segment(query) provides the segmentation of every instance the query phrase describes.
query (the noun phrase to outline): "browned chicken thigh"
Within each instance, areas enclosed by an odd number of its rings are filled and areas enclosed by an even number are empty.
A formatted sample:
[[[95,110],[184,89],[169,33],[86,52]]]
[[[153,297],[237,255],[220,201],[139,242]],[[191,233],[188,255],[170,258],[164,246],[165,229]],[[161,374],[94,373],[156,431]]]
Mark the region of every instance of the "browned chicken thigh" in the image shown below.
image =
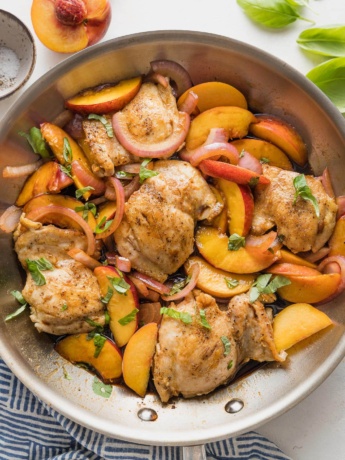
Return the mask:
[[[27,272],[26,284],[22,292],[31,309],[31,319],[38,330],[57,335],[64,334],[70,334],[91,331],[94,327],[87,322],[88,319],[104,325],[104,306],[101,300],[101,292],[96,278],[91,270],[68,256],[67,251],[73,248],[86,249],[86,240],[85,235],[77,230],[58,228],[52,225],[43,226],[35,222],[35,227],[27,228],[23,219],[17,230],[15,236],[15,249],[22,265]],[[37,285],[28,269],[27,259],[36,261],[42,258],[52,263],[52,269],[41,271],[45,279],[45,284]]]
[[[115,233],[115,239],[119,253],[130,260],[133,268],[160,281],[165,281],[168,275],[174,273],[185,261],[192,252],[194,243],[194,227],[196,221],[213,217],[221,211],[221,207],[210,188],[199,172],[188,163],[176,160],[164,160],[155,162],[154,170],[159,174],[146,180],[139,190],[131,195],[125,207],[125,215],[119,227]]]
[[[177,305],[173,304],[169,306],[178,312],[189,313],[192,319],[191,324],[185,323],[181,320],[164,315],[159,331],[159,339],[153,363],[153,375],[154,383],[162,402],[168,402],[170,398],[181,394],[187,398],[209,393],[219,386],[227,383],[234,377],[240,366],[251,359],[259,361],[283,361],[284,357],[278,354],[274,344],[271,322],[262,303],[257,301],[250,305],[247,294],[242,294],[233,298],[229,304],[227,311],[220,310],[214,298],[207,294],[196,291]],[[209,328],[201,323],[201,313],[205,315]]]
[[[306,176],[307,184],[319,204],[320,216],[316,215],[313,205],[299,196],[294,204],[295,189],[292,181],[299,173],[283,170],[274,166],[263,165],[263,174],[271,180],[269,186],[258,187],[255,196],[255,208],[251,231],[255,235],[262,235],[271,228],[276,225],[278,234],[283,237],[283,243],[294,253],[309,251],[317,252],[328,241],[333,231],[336,220],[337,206],[335,200],[327,194],[320,180],[312,176]]]

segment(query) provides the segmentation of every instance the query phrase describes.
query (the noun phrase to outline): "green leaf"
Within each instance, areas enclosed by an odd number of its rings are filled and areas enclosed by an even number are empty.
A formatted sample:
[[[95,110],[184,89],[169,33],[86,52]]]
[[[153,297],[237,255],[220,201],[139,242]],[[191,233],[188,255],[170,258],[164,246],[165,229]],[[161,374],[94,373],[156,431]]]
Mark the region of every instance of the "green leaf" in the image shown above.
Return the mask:
[[[69,177],[72,178],[72,172],[71,174],[72,168],[72,166],[70,165],[65,166],[60,164],[59,163],[59,167],[61,171]]]
[[[82,216],[85,221],[89,220],[88,219],[88,214],[90,211],[92,215],[95,216],[96,216],[97,212],[96,204],[88,202],[84,204],[86,205],[75,207],[75,211],[78,212],[83,212]]]
[[[232,360],[228,363],[227,368],[228,370],[232,368],[233,366],[233,360]]]
[[[300,174],[293,179],[293,184],[295,189],[295,193],[294,200],[293,204],[295,204],[299,196],[300,197],[304,200],[311,202],[314,208],[316,216],[319,218],[320,214],[319,206],[317,201],[313,194],[312,193],[310,188],[307,184],[304,174]]]
[[[297,43],[304,49],[315,54],[332,57],[345,57],[345,25],[340,25],[338,26],[329,26],[310,28],[302,31],[297,39]]]
[[[44,258],[39,258],[41,259],[34,260],[26,259],[27,267],[36,285],[40,286],[46,284],[46,281],[44,275],[40,272],[47,270],[52,270],[53,266],[48,260]]]
[[[134,174],[126,172],[127,171],[123,171],[119,170],[121,171],[116,171],[115,176],[116,178],[121,179],[130,179],[134,177]]]
[[[150,158],[146,158],[141,164],[139,173],[140,183],[142,184],[144,181],[145,180],[151,177],[157,176],[159,173],[156,171],[151,170],[145,167],[151,162],[151,159]]]
[[[329,60],[315,67],[305,75],[317,86],[318,86],[340,111],[341,113],[345,113],[345,57],[338,57]]]
[[[61,311],[66,311],[68,309],[68,305],[65,303],[64,303],[61,308]]]
[[[231,235],[228,240],[228,250],[231,251],[236,251],[245,246],[245,237],[243,237],[239,235],[236,233],[235,233]]]
[[[168,295],[173,295],[181,291],[189,282],[191,278],[192,277],[188,275],[184,280],[174,283],[174,284],[170,290]]]
[[[96,333],[93,338],[94,343],[95,347],[94,357],[97,358],[100,354],[107,339],[106,338],[106,337],[98,333]]]
[[[123,278],[119,277],[112,277],[108,276],[109,281],[110,280],[112,288],[116,290],[119,293],[125,295],[127,295],[127,292],[130,288],[130,286]]]
[[[88,117],[88,119],[95,119],[101,122],[104,126],[106,130],[108,137],[110,138],[114,137],[114,134],[112,126],[109,120],[105,117],[100,115],[94,114],[89,114]]]
[[[163,314],[168,316],[172,318],[181,320],[182,322],[186,324],[190,324],[192,323],[192,319],[191,315],[187,312],[180,312],[171,308],[167,307],[161,307],[160,312],[160,314]]]
[[[225,281],[227,286],[229,289],[233,289],[238,286],[239,282],[238,280],[234,279],[224,278]]]
[[[113,219],[109,220],[106,219],[106,217],[103,217],[101,221],[97,224],[95,229],[95,233],[98,234],[105,232],[111,225],[113,221]]]
[[[64,137],[63,142],[63,157],[65,161],[68,165],[72,162],[73,158],[72,150],[68,139],[67,137]]]
[[[114,292],[112,288],[109,286],[107,290],[107,294],[103,297],[101,297],[101,302],[106,304],[109,303],[110,299],[111,299]]]
[[[76,190],[75,195],[77,199],[81,198],[86,192],[95,190],[94,187],[90,186],[85,186],[87,187],[81,188]]]
[[[211,327],[207,320],[206,315],[206,314],[205,310],[201,309],[199,310],[200,318],[200,322],[202,326],[208,329],[211,329]]]
[[[135,308],[127,315],[119,319],[118,322],[123,326],[127,325],[135,319],[137,314],[139,310],[136,308]]]
[[[248,17],[254,21],[266,27],[273,28],[282,28],[294,22],[298,19],[301,19],[310,22],[314,22],[300,16],[297,10],[297,8],[291,5],[284,0],[237,0],[238,5],[242,8]]]
[[[281,275],[275,276],[273,280],[271,281],[272,274],[262,274],[264,275],[259,275],[249,292],[249,302],[252,303],[256,301],[259,298],[260,294],[270,294],[274,293],[281,287],[291,284],[290,280],[285,277]]]
[[[101,396],[105,398],[109,398],[111,395],[113,388],[111,385],[107,385],[105,384],[96,377],[95,376],[93,382],[92,387],[93,391],[96,395]]]
[[[221,340],[224,346],[224,356],[227,356],[230,352],[231,348],[231,344],[228,338],[229,337],[224,336],[220,336]]]
[[[18,316],[23,312],[24,312],[27,306],[27,304],[25,304],[21,306],[16,310],[12,313],[6,316],[5,319],[6,322],[9,321]]]
[[[39,155],[43,158],[50,158],[51,156],[44,139],[43,138],[40,129],[36,128],[37,127],[33,127],[29,130],[29,134],[21,131],[18,134],[26,138],[26,139],[34,152],[35,153]]]
[[[22,305],[28,304],[27,303],[23,296],[21,292],[17,290],[13,290],[12,292],[11,290],[11,295]]]
[[[294,7],[304,6],[308,6],[309,0],[286,0],[287,3]]]

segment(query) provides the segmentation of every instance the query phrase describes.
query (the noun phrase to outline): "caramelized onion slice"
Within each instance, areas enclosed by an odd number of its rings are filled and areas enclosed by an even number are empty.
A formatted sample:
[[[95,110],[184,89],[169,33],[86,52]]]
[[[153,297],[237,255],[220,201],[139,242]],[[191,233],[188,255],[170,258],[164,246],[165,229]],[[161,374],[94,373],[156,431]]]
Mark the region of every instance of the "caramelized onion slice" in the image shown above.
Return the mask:
[[[150,65],[153,72],[169,77],[176,84],[177,88],[176,96],[178,97],[188,89],[194,85],[189,74],[185,68],[177,62],[170,60],[163,59],[161,60],[150,61]]]
[[[318,271],[319,270],[324,273],[340,273],[341,276],[339,284],[335,292],[330,296],[326,299],[325,299],[319,304],[327,303],[335,298],[345,290],[345,256],[338,256],[332,256],[328,257],[321,262],[318,267]],[[338,264],[339,269],[336,269],[335,264]]]
[[[137,271],[133,271],[132,273],[132,277],[136,278],[143,282],[148,288],[163,295],[163,294],[167,294],[171,291],[169,287],[146,275]]]
[[[31,211],[26,215],[26,218],[33,221],[44,223],[51,223],[53,219],[55,223],[59,221],[59,216],[64,216],[69,218],[79,225],[84,232],[86,236],[87,240],[87,249],[86,253],[90,255],[94,254],[95,250],[95,239],[92,230],[85,220],[78,214],[73,210],[62,206],[50,205],[48,206],[38,207]]]
[[[97,267],[102,265],[99,261],[95,259],[82,250],[78,248],[73,248],[66,253],[75,260],[81,263],[90,269],[93,270]]]
[[[0,229],[6,233],[10,233],[15,230],[19,222],[21,214],[22,214],[22,209],[14,205],[9,207],[8,207],[1,216],[0,219]]]
[[[239,163],[239,155],[237,149],[232,145],[227,142],[217,142],[205,145],[204,145],[194,150],[192,155],[190,156],[190,160],[191,165],[195,167],[199,165],[200,162],[208,158],[213,158],[217,160],[222,156],[230,160],[230,163],[235,165]]]
[[[179,292],[173,295],[163,295],[162,298],[166,301],[173,301],[181,299],[185,297],[193,290],[196,285],[197,281],[200,271],[200,265],[197,263],[192,265],[191,270],[191,277],[189,283]]]
[[[14,178],[31,175],[34,172],[43,164],[42,158],[38,160],[29,164],[18,166],[6,166],[3,170],[3,177],[6,178]]]
[[[79,162],[75,160],[71,162],[72,170],[72,174],[79,179],[79,180],[84,186],[88,186],[93,187],[92,194],[95,195],[102,195],[105,191],[105,186],[104,182]]]
[[[115,190],[116,200],[116,211],[115,216],[111,224],[107,230],[96,235],[96,239],[103,239],[113,234],[120,224],[122,220],[124,214],[125,198],[124,188],[121,183],[116,177],[111,177],[108,179]]]

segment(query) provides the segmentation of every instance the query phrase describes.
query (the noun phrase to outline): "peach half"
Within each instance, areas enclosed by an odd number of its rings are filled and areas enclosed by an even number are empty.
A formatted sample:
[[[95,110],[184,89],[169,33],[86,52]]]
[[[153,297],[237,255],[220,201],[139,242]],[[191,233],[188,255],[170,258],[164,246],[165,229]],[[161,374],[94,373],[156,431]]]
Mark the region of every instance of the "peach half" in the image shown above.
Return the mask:
[[[324,329],[333,324],[332,320],[324,313],[311,305],[307,303],[298,303],[287,306],[274,317],[273,324],[273,329],[274,341],[278,352],[289,349],[290,348],[299,342]]]

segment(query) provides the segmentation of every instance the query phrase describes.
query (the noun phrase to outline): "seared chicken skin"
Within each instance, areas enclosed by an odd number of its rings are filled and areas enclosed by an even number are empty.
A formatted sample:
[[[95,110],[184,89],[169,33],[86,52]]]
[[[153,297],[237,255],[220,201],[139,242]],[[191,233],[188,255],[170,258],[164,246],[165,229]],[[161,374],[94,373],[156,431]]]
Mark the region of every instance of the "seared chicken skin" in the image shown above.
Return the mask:
[[[220,310],[214,298],[207,294],[196,291],[176,306],[173,302],[170,307],[179,312],[188,312],[192,318],[192,323],[186,324],[180,319],[174,319],[164,314],[159,331],[159,338],[153,363],[153,375],[154,383],[162,402],[168,402],[170,398],[181,394],[187,398],[209,393],[219,386],[228,383],[235,375],[241,365],[251,359],[259,361],[284,361],[283,357],[278,354],[274,344],[271,322],[262,303],[257,301],[250,305],[247,294],[235,296],[229,304],[227,311]],[[204,312],[209,327],[205,327],[201,322],[200,312]]]
[[[194,240],[194,227],[197,220],[211,218],[221,212],[221,207],[210,188],[199,172],[188,163],[176,160],[154,162],[154,170],[159,174],[146,180],[139,190],[133,193],[126,204],[124,218],[115,233],[115,239],[119,253],[130,260],[133,268],[162,282],[171,274],[181,267],[193,250]]]
[[[89,319],[100,324],[104,324],[104,306],[101,301],[101,292],[96,278],[91,270],[68,256],[67,251],[74,248],[86,249],[86,239],[83,233],[70,229],[61,229],[51,225],[44,226],[36,223],[31,229],[24,226],[31,223],[23,218],[15,234],[15,249],[19,259],[27,274],[26,284],[22,292],[31,309],[31,319],[38,330],[56,335],[88,332],[94,328],[85,320]],[[27,259],[35,261],[43,257],[53,265],[53,269],[41,271],[47,283],[37,286],[28,268]]]
[[[271,180],[269,186],[256,187],[254,216],[251,230],[254,235],[261,235],[276,225],[278,234],[282,236],[284,244],[294,253],[309,251],[315,252],[325,245],[333,231],[336,220],[337,206],[334,199],[327,194],[320,180],[312,176],[306,176],[307,184],[318,203],[321,216],[317,217],[313,206],[310,202],[298,197],[294,205],[295,188],[292,181],[299,173],[283,170],[274,166],[263,165],[263,174]]]

